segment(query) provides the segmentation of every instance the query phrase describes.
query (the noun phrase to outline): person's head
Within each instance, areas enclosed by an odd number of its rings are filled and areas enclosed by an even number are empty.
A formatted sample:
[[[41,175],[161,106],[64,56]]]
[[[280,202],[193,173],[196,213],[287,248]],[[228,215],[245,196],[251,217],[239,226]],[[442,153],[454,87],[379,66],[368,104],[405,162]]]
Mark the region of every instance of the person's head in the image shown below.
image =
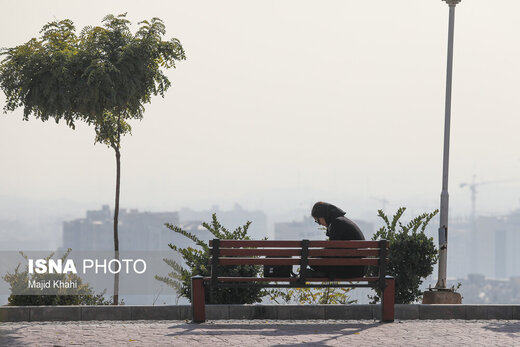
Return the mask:
[[[315,220],[316,223],[323,226],[328,226],[333,219],[345,215],[344,211],[333,205],[325,202],[319,202],[315,203],[311,211],[311,215]]]

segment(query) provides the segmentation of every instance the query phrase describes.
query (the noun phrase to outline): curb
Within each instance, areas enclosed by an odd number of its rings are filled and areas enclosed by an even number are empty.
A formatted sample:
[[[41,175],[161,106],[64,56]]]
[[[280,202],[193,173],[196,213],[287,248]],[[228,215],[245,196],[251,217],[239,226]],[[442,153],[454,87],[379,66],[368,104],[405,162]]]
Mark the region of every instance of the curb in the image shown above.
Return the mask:
[[[125,306],[0,306],[0,322],[45,321],[71,321],[114,320],[120,321],[141,320],[191,320],[191,305],[165,306]],[[380,320],[381,314],[381,305],[358,305],[351,305],[206,305],[206,315],[208,320],[246,320],[257,319],[280,320]],[[520,320],[520,305],[424,305],[420,304],[404,305],[396,304],[395,309],[395,319],[400,320],[429,320],[436,319],[447,320],[451,319],[466,320]]]

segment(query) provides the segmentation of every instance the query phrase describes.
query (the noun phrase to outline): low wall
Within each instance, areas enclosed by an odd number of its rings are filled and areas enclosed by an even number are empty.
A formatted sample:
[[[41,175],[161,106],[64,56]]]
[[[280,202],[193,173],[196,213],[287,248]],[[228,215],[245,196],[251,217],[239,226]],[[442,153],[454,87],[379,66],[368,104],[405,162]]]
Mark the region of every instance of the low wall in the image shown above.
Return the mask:
[[[191,320],[191,306],[187,305],[171,306],[125,306],[0,306],[0,322],[41,321],[75,321],[110,320]],[[208,320],[246,319],[279,320],[306,320],[311,319],[324,320],[328,319],[341,320],[379,320],[381,315],[381,305],[206,305],[206,315]],[[489,319],[520,320],[520,305],[395,305],[395,316],[396,320],[443,319],[482,320]]]

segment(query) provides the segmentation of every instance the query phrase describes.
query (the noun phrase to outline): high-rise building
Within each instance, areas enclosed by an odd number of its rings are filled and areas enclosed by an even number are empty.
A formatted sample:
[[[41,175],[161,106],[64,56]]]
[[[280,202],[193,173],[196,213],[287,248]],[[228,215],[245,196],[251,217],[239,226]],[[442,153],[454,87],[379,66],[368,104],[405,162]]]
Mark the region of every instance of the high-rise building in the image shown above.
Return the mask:
[[[140,212],[135,209],[129,210],[121,209],[119,215],[119,246],[120,250],[169,250],[168,243],[175,243],[176,239],[182,239],[163,225],[166,223],[170,223],[175,225],[179,224],[178,212],[160,212],[156,213],[148,212]],[[108,205],[104,205],[101,210],[87,211],[86,218],[65,222],[63,224],[63,248],[71,248],[74,250],[114,250],[113,227],[113,215]]]
[[[489,278],[497,278],[502,279],[514,276],[520,276],[520,253],[515,249],[520,242],[520,210],[516,210],[507,215],[499,216],[477,216],[474,228],[469,221],[451,223],[449,238],[448,265],[450,276],[464,277],[469,273],[475,273],[483,275]]]

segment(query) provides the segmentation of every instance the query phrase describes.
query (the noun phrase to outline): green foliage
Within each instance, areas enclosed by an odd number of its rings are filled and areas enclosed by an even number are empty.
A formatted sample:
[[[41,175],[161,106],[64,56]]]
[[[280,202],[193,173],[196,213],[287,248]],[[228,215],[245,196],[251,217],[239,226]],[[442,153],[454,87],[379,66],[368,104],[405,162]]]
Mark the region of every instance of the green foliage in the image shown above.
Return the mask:
[[[125,14],[117,16],[107,15],[103,20],[103,26],[85,27],[78,36],[72,21],[67,19],[48,23],[42,29],[40,38],[34,38],[22,45],[2,50],[3,59],[0,65],[0,87],[6,95],[5,112],[24,106],[24,120],[28,120],[30,114],[45,121],[52,117],[57,123],[63,118],[70,127],[74,127],[74,122],[80,120],[92,124],[102,124],[108,114],[123,119],[142,119],[145,103],[149,103],[152,95],[162,95],[172,84],[161,69],[175,67],[175,61],[184,60],[186,55],[180,43],[176,38],[164,42],[165,26],[159,18],[141,22],[136,34],[132,34]]]
[[[105,113],[103,116],[102,121],[95,124],[95,128],[96,136],[95,142],[104,144],[118,151],[120,147],[120,136],[127,133],[131,133],[131,126],[124,120],[119,117],[109,113]]]
[[[353,288],[291,288],[289,289],[273,289],[266,291],[266,293],[270,299],[278,304],[283,303],[288,304],[292,303],[301,304],[351,304],[357,302],[357,300],[349,300],[349,296],[347,295]]]
[[[210,250],[206,242],[203,241],[193,234],[185,231],[179,227],[166,223],[166,227],[175,232],[188,238],[193,241],[197,248],[192,247],[180,248],[169,243],[170,248],[181,255],[184,261],[185,267],[173,260],[169,259],[162,259],[173,269],[166,277],[155,275],[156,279],[163,282],[177,290],[179,294],[191,300],[191,277],[197,275],[206,276],[210,276]],[[248,304],[260,302],[263,295],[265,295],[265,291],[260,288],[253,286],[246,288],[220,288],[213,290],[206,289],[205,296],[207,304]],[[211,224],[203,223],[203,227],[209,231],[216,239],[251,240],[247,233],[251,221],[233,231],[229,231],[219,223],[215,214],[213,214]],[[222,266],[218,267],[217,272],[218,276],[233,277],[257,277],[261,271],[261,266],[244,265],[236,266]]]
[[[397,210],[391,221],[389,219],[382,210],[378,210],[378,215],[386,223],[373,236],[373,240],[387,239],[390,243],[389,261],[387,269],[387,274],[395,277],[395,302],[398,304],[408,304],[417,301],[422,295],[419,286],[423,283],[422,279],[430,275],[433,271],[434,265],[437,261],[438,253],[432,237],[428,238],[425,234],[425,229],[429,222],[438,213],[438,209],[431,213],[424,213],[412,219],[409,223],[404,225],[399,221],[406,209],[402,207]],[[381,294],[379,293],[371,298],[374,302],[378,302]],[[376,270],[370,267],[369,272],[372,275],[376,275]]]
[[[91,287],[87,284],[82,283],[82,280],[76,275],[71,273],[65,274],[49,274],[51,273],[40,274],[34,273],[29,275],[27,266],[24,271],[20,271],[20,263],[15,269],[13,273],[7,273],[2,277],[10,286],[11,294],[8,299],[8,305],[13,306],[63,305],[107,305],[111,303],[104,298],[105,291],[99,294],[95,294]],[[55,290],[52,294],[46,295],[41,295],[41,288],[28,288],[28,281],[34,281],[39,282],[51,280],[72,281],[77,282],[77,288],[71,289],[60,288]],[[69,249],[61,258],[63,263],[71,251]],[[55,254],[52,253],[45,258],[47,261]],[[21,252],[20,253],[27,261],[27,256]]]

